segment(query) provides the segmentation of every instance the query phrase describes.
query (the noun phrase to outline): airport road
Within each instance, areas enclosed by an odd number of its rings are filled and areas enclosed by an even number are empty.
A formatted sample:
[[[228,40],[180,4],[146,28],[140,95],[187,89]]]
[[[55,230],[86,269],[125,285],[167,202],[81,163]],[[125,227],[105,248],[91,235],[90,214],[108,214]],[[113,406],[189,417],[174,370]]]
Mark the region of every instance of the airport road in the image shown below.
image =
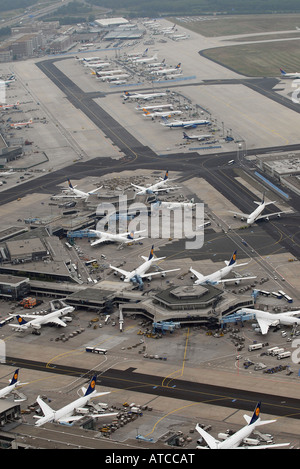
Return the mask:
[[[127,389],[138,392],[195,402],[214,405],[252,412],[255,405],[258,401],[263,402],[263,408],[264,414],[269,414],[279,416],[283,416],[296,419],[300,419],[300,400],[292,398],[238,389],[233,389],[228,387],[211,385],[183,380],[173,379],[167,380],[161,377],[147,374],[137,373],[134,368],[129,368],[125,370],[110,369],[102,372],[56,364],[52,363],[50,366],[43,362],[22,359],[11,357],[6,357],[6,365],[32,369],[36,370],[77,377],[84,377],[88,379],[96,373],[98,382],[104,387],[108,388]]]

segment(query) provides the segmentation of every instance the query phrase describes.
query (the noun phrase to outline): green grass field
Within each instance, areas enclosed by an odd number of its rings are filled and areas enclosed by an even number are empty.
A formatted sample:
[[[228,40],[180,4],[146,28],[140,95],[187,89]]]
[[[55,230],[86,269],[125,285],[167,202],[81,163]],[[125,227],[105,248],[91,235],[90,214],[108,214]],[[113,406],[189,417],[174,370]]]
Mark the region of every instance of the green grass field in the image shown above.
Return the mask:
[[[237,72],[250,77],[263,76],[280,76],[279,68],[283,68],[288,72],[295,72],[300,70],[300,40],[290,40],[288,41],[272,42],[256,44],[243,44],[235,46],[221,47],[220,48],[208,49],[202,52],[204,56],[217,62]]]

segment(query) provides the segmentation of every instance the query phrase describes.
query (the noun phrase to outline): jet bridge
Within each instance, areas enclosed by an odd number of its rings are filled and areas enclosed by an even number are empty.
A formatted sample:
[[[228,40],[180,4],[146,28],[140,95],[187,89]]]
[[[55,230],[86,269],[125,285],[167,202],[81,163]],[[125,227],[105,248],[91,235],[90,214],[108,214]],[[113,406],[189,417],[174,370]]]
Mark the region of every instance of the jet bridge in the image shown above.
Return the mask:
[[[227,324],[230,323],[242,323],[242,326],[244,321],[255,320],[255,314],[243,312],[241,309],[241,311],[227,316],[220,319],[220,324],[222,328]]]

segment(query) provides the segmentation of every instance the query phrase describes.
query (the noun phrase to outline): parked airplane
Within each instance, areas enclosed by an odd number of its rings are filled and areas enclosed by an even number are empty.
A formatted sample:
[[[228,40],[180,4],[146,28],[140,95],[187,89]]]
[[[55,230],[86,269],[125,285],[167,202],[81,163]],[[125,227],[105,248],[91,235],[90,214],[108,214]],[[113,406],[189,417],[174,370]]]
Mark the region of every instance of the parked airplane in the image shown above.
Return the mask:
[[[16,80],[15,76],[13,75],[12,75],[6,80],[1,80],[1,83],[7,86],[8,86]]]
[[[17,129],[21,129],[23,127],[28,127],[30,123],[31,125],[33,122],[31,118],[29,121],[25,122],[12,123],[9,125],[13,128]]]
[[[191,267],[190,270],[198,279],[193,283],[196,285],[211,284],[213,285],[221,283],[230,282],[238,282],[242,280],[252,279],[257,277],[240,277],[223,280],[223,278],[231,272],[233,268],[243,266],[249,264],[247,263],[236,264],[237,252],[235,250],[230,260],[231,261],[225,261],[226,266],[215,272],[211,274],[205,276],[198,272]]]
[[[149,73],[153,74],[160,75],[165,75],[170,73],[178,72],[180,70],[181,64],[182,63],[178,63],[176,67],[175,68],[171,68],[165,69],[165,68],[161,70],[156,70]]]
[[[137,93],[131,93],[127,91],[125,91],[123,95],[124,100],[131,99],[137,99],[150,100],[155,98],[160,97],[166,96],[166,93],[151,93],[147,94]]]
[[[122,74],[118,75],[114,75],[103,77],[102,78],[103,82],[104,81],[112,82],[122,80],[126,78],[128,78],[131,76],[128,74]]]
[[[111,64],[107,62],[103,62],[99,61],[100,62],[90,62],[84,65],[87,67],[94,68],[99,69],[97,68],[102,68],[107,66]]]
[[[288,326],[291,325],[300,325],[300,318],[295,316],[300,316],[300,310],[295,311],[291,311],[283,313],[271,313],[264,311],[248,308],[243,308],[236,313],[254,314],[256,320],[263,335],[267,334],[270,326],[276,326],[280,324]]]
[[[289,73],[285,72],[284,70],[280,68],[281,76],[284,78],[298,78],[300,77],[300,73],[299,72]]]
[[[11,393],[15,393],[17,394],[16,388],[17,386],[21,386],[26,384],[28,383],[20,383],[18,380],[19,369],[16,369],[11,380],[9,385],[0,390],[0,398],[4,398],[5,397]]]
[[[104,78],[102,77],[107,76],[119,74],[124,71],[121,69],[112,69],[114,70],[100,71],[94,72],[97,76],[97,78]]]
[[[171,117],[171,115],[178,115],[182,114],[182,111],[178,110],[160,111],[156,111],[150,112],[143,108],[143,116],[152,118],[159,117]]]
[[[37,401],[44,415],[45,416],[35,416],[38,420],[35,425],[37,426],[41,426],[49,422],[56,422],[62,424],[71,424],[76,421],[82,419],[84,415],[74,415],[77,409],[84,407],[90,400],[111,393],[109,392],[96,392],[95,386],[96,384],[96,374],[91,380],[89,385],[87,389],[83,386],[81,389],[84,395],[56,411],[54,410],[40,398],[40,396],[37,397]],[[108,416],[113,414],[103,414]]]
[[[7,177],[11,176],[14,172],[13,168],[12,170],[11,168],[9,171],[0,172],[0,178],[3,177]]]
[[[152,61],[157,59],[157,54],[155,54],[151,57],[145,57],[133,59],[132,62],[136,64],[142,64],[150,62],[152,62]]]
[[[210,139],[212,138],[212,136],[211,134],[203,135],[187,135],[184,131],[183,133],[183,138],[189,140],[198,140],[200,141]]]
[[[260,416],[261,402],[258,402],[253,413],[252,418],[245,414],[244,417],[247,423],[247,425],[242,428],[232,435],[228,436],[224,441],[220,441],[216,439],[197,424],[196,429],[205,441],[207,444],[209,449],[264,449],[268,448],[281,447],[290,445],[290,443],[275,444],[267,445],[245,446],[239,446],[243,441],[244,439],[248,438],[255,429],[260,426],[270,424],[277,421],[275,420],[261,420]],[[207,447],[197,446],[197,449],[207,449]]]
[[[26,329],[32,328],[36,330],[40,329],[42,325],[49,324],[53,324],[61,326],[66,328],[66,323],[62,320],[60,318],[64,317],[68,314],[74,311],[74,307],[70,306],[67,306],[63,308],[52,312],[45,315],[32,315],[28,314],[20,316],[21,315],[16,315],[18,323],[17,325],[13,324],[9,324],[9,326],[17,330],[22,332],[28,330]],[[29,319],[31,320],[27,321],[23,318]]]
[[[186,128],[194,128],[200,125],[211,125],[211,122],[207,120],[195,120],[185,121],[175,120],[171,122],[169,122],[164,116],[163,118],[161,118],[165,121],[160,124],[171,129],[172,127],[177,128],[181,127]]]
[[[143,107],[139,103],[135,109],[139,111],[144,111],[144,110],[148,111],[155,110],[161,110],[165,108],[173,109],[173,105],[171,104],[159,104],[151,106],[147,106]]]
[[[158,200],[151,205],[156,209],[165,208],[172,210],[173,209],[180,208],[184,208],[193,209],[196,205],[193,198],[189,201],[191,202],[170,202],[162,201]]]
[[[108,232],[104,232],[96,230],[89,230],[89,232],[96,234],[99,239],[91,243],[91,246],[93,246],[107,242],[115,242],[123,244],[127,244],[136,242],[146,238],[144,237],[134,238],[134,235],[137,234],[144,232],[145,230],[133,232],[134,231],[124,233],[114,234]]]
[[[4,104],[0,105],[0,109],[5,110],[12,108],[14,108],[20,105],[20,102],[19,101],[13,104]]]
[[[102,188],[103,186],[97,188],[93,190],[88,192],[84,192],[78,189],[75,188],[78,186],[73,186],[70,180],[68,180],[69,189],[67,191],[65,195],[59,197],[66,198],[64,197],[78,198],[82,199],[86,201],[90,195],[94,194]],[[70,191],[71,193],[71,194],[69,193]]]
[[[148,64],[147,67],[150,68],[161,67],[165,66],[165,59],[163,59],[162,62],[157,62]]]
[[[167,191],[172,189],[173,190],[177,188],[178,187],[168,187],[164,185],[169,181],[168,170],[167,170],[163,179],[159,178],[162,179],[158,182],[148,187],[139,186],[132,183],[130,184],[133,186],[137,189],[138,189],[137,195],[142,195],[151,194],[155,193],[159,191]]]
[[[275,216],[279,217],[282,213],[288,213],[283,211],[271,213],[270,214],[262,215],[261,214],[267,205],[273,204],[277,202],[275,201],[269,202],[265,202],[264,198],[264,194],[261,202],[255,201],[253,202],[259,206],[252,212],[253,213],[247,214],[233,211],[229,211],[229,212],[234,214],[234,217],[239,216],[240,216],[242,220],[246,218],[247,224],[251,225],[255,222],[262,219],[266,219],[268,220],[270,216]]]
[[[159,271],[147,273],[149,269],[155,261],[156,262],[165,259],[165,257],[157,258],[154,257],[154,246],[151,247],[150,253],[148,258],[141,256],[144,261],[144,263],[132,271],[130,272],[110,265],[110,268],[121,274],[121,279],[127,283],[131,282],[136,283],[141,282],[143,278],[148,278],[146,279],[151,280],[154,275],[158,275],[165,276],[166,273],[180,270],[180,268],[163,271]]]

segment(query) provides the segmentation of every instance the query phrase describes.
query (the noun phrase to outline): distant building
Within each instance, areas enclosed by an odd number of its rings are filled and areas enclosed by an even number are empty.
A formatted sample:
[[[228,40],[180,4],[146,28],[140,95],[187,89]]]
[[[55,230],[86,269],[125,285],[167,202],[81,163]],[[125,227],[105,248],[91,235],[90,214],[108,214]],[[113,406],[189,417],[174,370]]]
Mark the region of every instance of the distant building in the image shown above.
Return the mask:
[[[108,28],[115,27],[121,25],[126,25],[130,22],[124,18],[120,17],[115,17],[117,18],[107,18],[95,20],[95,22],[94,23],[103,28]]]
[[[30,288],[29,278],[10,275],[0,274],[0,298],[5,298],[9,299],[16,300],[20,299],[29,294]]]

